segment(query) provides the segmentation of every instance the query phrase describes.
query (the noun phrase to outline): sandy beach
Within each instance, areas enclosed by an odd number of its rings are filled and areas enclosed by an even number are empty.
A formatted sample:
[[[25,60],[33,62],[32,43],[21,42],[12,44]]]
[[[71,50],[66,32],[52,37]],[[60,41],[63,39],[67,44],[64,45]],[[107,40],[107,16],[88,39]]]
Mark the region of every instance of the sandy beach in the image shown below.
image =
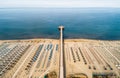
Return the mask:
[[[1,40],[0,43],[1,58],[2,58],[6,58],[6,62],[7,61],[6,63],[2,63],[4,60],[5,59],[1,59],[1,66],[4,65],[1,69],[0,76],[0,78],[31,78],[29,77],[36,78],[42,78],[46,77],[51,78],[59,78],[59,65],[60,47],[60,43],[59,39],[25,39],[23,40]],[[108,76],[115,77],[119,77],[120,75],[120,66],[119,68],[120,60],[120,54],[119,56],[120,48],[120,41],[110,41],[100,40],[82,39],[65,39],[64,42],[65,65],[66,71],[66,78],[75,77],[82,78],[80,77],[89,78],[94,78],[97,76],[101,77],[104,73],[104,77],[110,77]],[[9,66],[7,59],[10,59],[13,61],[9,62],[10,65]],[[15,56],[16,58],[11,57],[11,56]],[[14,55],[12,55],[8,53],[12,53]],[[4,55],[3,55],[5,51],[6,54]],[[6,57],[6,55],[7,55],[9,58],[7,58]],[[7,50],[3,51],[5,50],[3,49],[9,49]],[[51,74],[55,73],[54,74],[54,75]]]

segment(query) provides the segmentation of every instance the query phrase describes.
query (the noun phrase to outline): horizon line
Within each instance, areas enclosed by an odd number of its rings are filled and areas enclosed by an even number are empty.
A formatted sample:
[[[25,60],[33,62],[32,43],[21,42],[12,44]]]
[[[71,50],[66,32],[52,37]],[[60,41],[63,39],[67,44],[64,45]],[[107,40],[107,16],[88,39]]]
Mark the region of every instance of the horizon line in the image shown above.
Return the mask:
[[[45,9],[49,8],[53,9],[51,8],[56,9],[74,9],[85,8],[83,9],[92,8],[97,8],[108,9],[106,8],[110,9],[108,8],[114,8],[119,9],[120,7],[0,7],[0,9],[28,9],[26,8],[31,9],[29,8],[33,9],[31,8],[36,9],[41,8],[39,9],[44,8],[44,9],[47,8]]]

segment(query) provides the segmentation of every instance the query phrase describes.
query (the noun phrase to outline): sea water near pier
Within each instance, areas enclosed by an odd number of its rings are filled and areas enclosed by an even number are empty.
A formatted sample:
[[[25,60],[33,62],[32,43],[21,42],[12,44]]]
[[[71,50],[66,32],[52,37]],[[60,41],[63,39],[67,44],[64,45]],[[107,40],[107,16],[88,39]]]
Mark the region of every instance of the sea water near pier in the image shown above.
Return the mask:
[[[1,8],[0,11],[0,38],[1,40],[12,39],[22,39],[41,38],[59,38],[59,34],[58,29],[57,29],[59,25],[63,25],[65,26],[64,35],[65,38],[79,38],[91,39],[110,40],[120,40],[120,8],[8,8]]]

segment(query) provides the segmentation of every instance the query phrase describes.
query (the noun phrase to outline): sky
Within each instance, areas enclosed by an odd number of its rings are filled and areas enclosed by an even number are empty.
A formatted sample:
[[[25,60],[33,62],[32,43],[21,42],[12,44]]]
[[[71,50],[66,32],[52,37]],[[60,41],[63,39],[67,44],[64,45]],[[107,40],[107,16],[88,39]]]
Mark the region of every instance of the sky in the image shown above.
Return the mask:
[[[76,7],[74,8],[79,7],[120,7],[120,0],[0,0],[0,8],[4,8],[8,7],[6,8],[15,7],[50,7],[61,8],[65,8],[63,7],[68,8],[72,8]]]

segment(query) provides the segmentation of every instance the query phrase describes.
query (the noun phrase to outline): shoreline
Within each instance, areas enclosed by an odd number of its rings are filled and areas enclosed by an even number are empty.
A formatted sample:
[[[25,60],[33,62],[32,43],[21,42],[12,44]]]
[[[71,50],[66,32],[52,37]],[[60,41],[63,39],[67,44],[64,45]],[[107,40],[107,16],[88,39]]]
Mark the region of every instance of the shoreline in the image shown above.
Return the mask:
[[[120,41],[120,40],[103,40],[91,39],[64,39],[65,42],[83,42],[96,41]],[[56,41],[60,39],[53,39],[49,38],[51,39],[47,38],[39,38],[41,39],[37,38],[35,39],[22,39],[16,40],[18,39],[14,40],[0,40],[0,42],[2,42],[6,41],[4,42],[9,41],[43,41],[46,40],[44,41],[48,40],[52,40]]]

